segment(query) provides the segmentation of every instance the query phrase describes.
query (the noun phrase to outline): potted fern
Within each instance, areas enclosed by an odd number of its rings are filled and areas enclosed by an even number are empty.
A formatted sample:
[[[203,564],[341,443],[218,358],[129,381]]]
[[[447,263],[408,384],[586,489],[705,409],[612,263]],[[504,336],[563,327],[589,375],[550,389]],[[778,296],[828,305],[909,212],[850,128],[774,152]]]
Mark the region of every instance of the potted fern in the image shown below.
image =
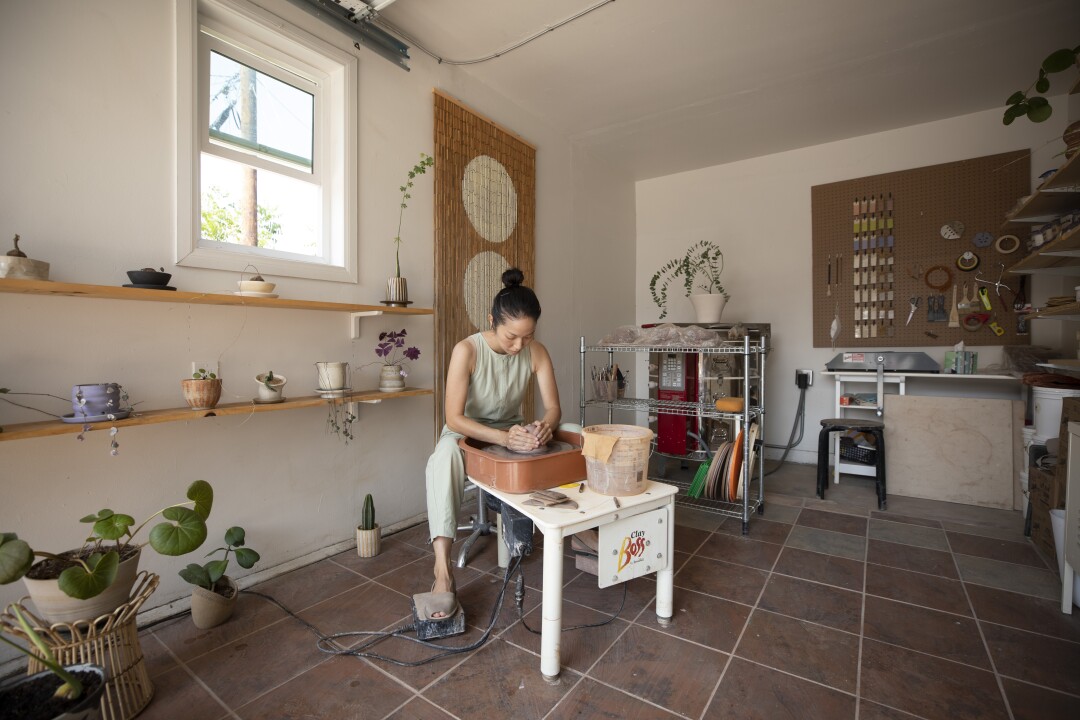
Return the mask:
[[[370,558],[379,554],[380,548],[380,527],[375,521],[375,514],[372,495],[368,493],[365,498],[362,513],[362,522],[357,528],[357,550],[360,558]]]
[[[9,716],[27,720],[97,720],[100,716],[101,697],[106,687],[105,669],[99,665],[87,664],[60,665],[50,647],[28,622],[17,604],[10,604],[7,616],[15,619],[18,627],[10,626],[14,634],[25,638],[37,649],[32,651],[0,635],[0,641],[34,658],[47,669],[41,672],[0,683],[0,706]]]
[[[191,603],[192,619],[197,628],[207,629],[220,625],[231,617],[238,599],[239,591],[234,580],[225,574],[231,553],[242,568],[249,569],[260,559],[259,553],[253,549],[244,547],[246,533],[242,527],[234,526],[227,530],[224,537],[225,547],[220,547],[208,553],[206,557],[223,552],[222,557],[202,565],[192,563],[179,572],[180,577],[194,586]]]
[[[668,311],[667,304],[669,287],[677,281],[681,283],[697,314],[697,323],[719,323],[724,308],[730,297],[720,282],[720,276],[724,268],[724,257],[722,252],[712,241],[702,240],[689,247],[683,257],[669,260],[652,276],[649,286],[652,299],[661,310],[660,319],[664,319]],[[695,293],[695,288],[701,292]]]

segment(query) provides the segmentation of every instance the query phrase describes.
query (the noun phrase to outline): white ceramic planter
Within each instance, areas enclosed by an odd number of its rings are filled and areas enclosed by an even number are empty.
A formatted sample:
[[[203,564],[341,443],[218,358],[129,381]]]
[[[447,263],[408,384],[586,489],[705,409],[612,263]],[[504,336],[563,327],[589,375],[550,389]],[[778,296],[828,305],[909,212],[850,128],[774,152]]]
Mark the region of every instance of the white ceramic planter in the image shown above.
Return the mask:
[[[689,298],[695,310],[696,316],[696,322],[700,324],[714,324],[720,322],[727,300],[725,296],[721,294],[691,294]]]
[[[348,362],[316,362],[317,374],[317,387],[321,390],[339,390],[348,387],[347,383],[348,377]]]
[[[100,594],[92,598],[82,600],[70,597],[60,589],[57,579],[33,579],[25,575],[23,581],[34,604],[42,618],[52,623],[70,623],[80,620],[92,620],[111,613],[117,608],[129,601],[131,590],[135,581],[141,555],[141,549],[134,556],[119,563],[116,580]]]
[[[383,365],[380,372],[379,384],[378,389],[382,392],[396,392],[405,389],[405,382],[404,377],[400,374],[402,369],[400,365]]]
[[[265,380],[267,374],[263,373],[255,376],[258,390],[258,401],[264,403],[275,403],[283,401],[283,389],[287,382],[287,377],[275,374],[270,386],[268,387]]]

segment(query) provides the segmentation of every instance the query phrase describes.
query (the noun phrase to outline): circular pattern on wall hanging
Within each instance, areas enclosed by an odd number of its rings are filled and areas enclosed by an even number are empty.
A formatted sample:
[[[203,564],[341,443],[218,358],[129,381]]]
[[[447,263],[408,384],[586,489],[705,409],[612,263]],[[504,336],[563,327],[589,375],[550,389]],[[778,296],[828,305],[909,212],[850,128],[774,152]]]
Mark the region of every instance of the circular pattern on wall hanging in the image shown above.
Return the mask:
[[[479,331],[488,328],[488,317],[491,307],[491,302],[495,295],[503,286],[501,278],[503,272],[511,266],[501,254],[491,251],[482,251],[474,256],[466,267],[463,279],[463,294],[467,316],[474,327]]]
[[[462,180],[462,202],[469,221],[480,236],[489,242],[500,243],[506,241],[516,227],[518,215],[518,196],[512,178],[501,162],[487,155],[478,155],[468,162],[464,170]]]

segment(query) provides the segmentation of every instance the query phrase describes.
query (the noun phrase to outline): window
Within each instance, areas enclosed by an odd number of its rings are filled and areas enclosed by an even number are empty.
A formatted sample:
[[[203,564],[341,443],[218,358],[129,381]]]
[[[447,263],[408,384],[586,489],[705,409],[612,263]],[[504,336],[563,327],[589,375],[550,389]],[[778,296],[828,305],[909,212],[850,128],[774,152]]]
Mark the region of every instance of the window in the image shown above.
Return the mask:
[[[180,0],[178,23],[178,213],[177,256],[179,265],[239,270],[250,263],[269,274],[355,282],[355,181],[356,65],[354,56],[292,27],[244,0]]]

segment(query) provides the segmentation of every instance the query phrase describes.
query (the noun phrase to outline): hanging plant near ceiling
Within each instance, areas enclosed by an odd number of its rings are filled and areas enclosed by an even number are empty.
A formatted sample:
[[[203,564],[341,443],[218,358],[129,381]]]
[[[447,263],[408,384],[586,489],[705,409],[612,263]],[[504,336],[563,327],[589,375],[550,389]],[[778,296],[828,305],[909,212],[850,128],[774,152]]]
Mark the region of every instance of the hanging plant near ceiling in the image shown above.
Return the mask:
[[[1080,56],[1080,46],[1072,49],[1065,48],[1054,51],[1041,63],[1037,80],[1025,91],[1017,91],[1006,100],[1007,106],[1003,118],[1003,124],[1009,125],[1018,118],[1026,115],[1031,122],[1042,123],[1052,115],[1052,107],[1044,95],[1049,91],[1050,85],[1049,75],[1065,71],[1078,65],[1078,56]]]

